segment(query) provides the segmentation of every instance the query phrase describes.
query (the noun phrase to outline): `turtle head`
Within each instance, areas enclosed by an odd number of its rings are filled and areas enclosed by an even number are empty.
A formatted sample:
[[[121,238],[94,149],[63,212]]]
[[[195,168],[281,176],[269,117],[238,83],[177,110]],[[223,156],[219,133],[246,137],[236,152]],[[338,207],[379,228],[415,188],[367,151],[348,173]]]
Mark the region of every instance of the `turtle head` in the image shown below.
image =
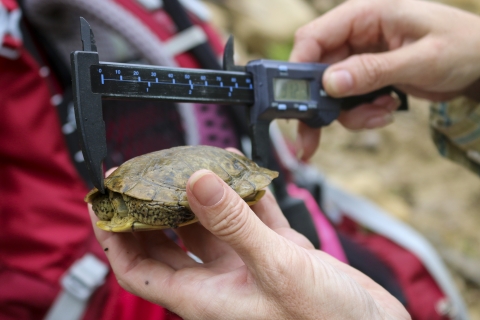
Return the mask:
[[[115,214],[115,210],[113,206],[112,205],[110,198],[108,194],[98,194],[96,197],[91,200],[92,206],[92,208],[94,212],[99,219],[103,221],[109,221],[113,218]]]
[[[121,194],[112,191],[107,189],[106,194],[97,193],[97,196],[91,200],[93,210],[99,219],[103,221],[109,221],[116,217],[123,218],[128,216],[129,211],[123,199]]]

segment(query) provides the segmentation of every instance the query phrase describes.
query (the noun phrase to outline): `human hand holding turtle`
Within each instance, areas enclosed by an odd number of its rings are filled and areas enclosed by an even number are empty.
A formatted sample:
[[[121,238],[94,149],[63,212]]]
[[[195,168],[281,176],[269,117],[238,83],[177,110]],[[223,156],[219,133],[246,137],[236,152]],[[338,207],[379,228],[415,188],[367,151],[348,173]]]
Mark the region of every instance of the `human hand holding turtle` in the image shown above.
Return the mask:
[[[207,170],[196,171],[189,179],[186,188],[189,206],[201,222],[174,229],[187,249],[201,259],[204,263],[198,263],[160,230],[144,232],[124,233],[107,232],[94,226],[96,236],[103,248],[108,248],[107,255],[120,285],[130,292],[163,306],[186,319],[381,319],[410,319],[409,315],[397,300],[372,280],[356,270],[318,250],[303,236],[290,228],[272,194],[267,190],[265,196],[250,208],[244,200],[218,176]],[[98,219],[90,208],[90,212],[94,225]]]
[[[298,30],[295,36],[295,43],[290,59],[296,62],[323,62],[332,64],[326,71],[323,78],[323,84],[328,94],[334,97],[341,97],[369,92],[387,85],[393,85],[411,95],[435,101],[446,100],[461,95],[465,95],[480,101],[480,17],[476,15],[433,2],[405,0],[350,0],[340,5]],[[342,112],[338,120],[347,128],[355,130],[382,127],[393,121],[393,113],[400,105],[393,97],[383,96],[370,104],[366,104],[347,112]],[[312,156],[319,144],[320,130],[311,128],[300,122],[298,129],[298,149],[302,151],[302,159],[307,160]]]

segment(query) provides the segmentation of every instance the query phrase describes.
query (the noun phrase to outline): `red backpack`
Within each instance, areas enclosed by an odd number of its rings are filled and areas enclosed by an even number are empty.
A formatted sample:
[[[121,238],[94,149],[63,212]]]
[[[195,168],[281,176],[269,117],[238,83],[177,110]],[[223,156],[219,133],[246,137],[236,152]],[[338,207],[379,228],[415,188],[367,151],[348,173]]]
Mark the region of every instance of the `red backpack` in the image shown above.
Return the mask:
[[[75,276],[82,278],[82,268],[89,266],[82,260],[88,252],[87,260],[100,265],[108,263],[94,236],[86,205],[83,198],[89,189],[75,166],[74,156],[70,153],[64,136],[66,125],[60,122],[58,109],[64,97],[65,90],[49,58],[48,48],[44,48],[32,25],[22,19],[20,10],[15,0],[0,0],[0,25],[4,31],[0,36],[0,106],[0,213],[2,220],[0,239],[0,319],[43,319],[55,300],[81,299],[82,289],[96,289],[85,307],[84,319],[177,319],[177,317],[161,307],[134,296],[119,287],[112,272],[102,279],[101,274],[91,288],[86,288]],[[176,33],[169,18],[158,20],[163,11],[150,12],[135,1],[119,0],[116,5],[144,23],[157,37],[163,40],[173,37]],[[190,53],[176,55],[177,63],[185,67],[199,67]],[[219,39],[207,24],[197,19],[197,23],[212,40],[214,48],[220,49]],[[65,309],[70,315],[74,313],[74,303]]]

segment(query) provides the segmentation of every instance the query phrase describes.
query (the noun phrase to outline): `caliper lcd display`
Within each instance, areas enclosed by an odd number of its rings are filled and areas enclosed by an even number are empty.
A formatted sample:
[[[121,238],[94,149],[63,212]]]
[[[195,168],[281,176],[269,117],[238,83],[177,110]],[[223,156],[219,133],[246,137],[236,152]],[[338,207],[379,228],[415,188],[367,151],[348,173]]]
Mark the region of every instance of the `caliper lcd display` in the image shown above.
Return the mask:
[[[310,85],[309,81],[300,79],[273,78],[273,82],[274,98],[277,101],[310,101]]]

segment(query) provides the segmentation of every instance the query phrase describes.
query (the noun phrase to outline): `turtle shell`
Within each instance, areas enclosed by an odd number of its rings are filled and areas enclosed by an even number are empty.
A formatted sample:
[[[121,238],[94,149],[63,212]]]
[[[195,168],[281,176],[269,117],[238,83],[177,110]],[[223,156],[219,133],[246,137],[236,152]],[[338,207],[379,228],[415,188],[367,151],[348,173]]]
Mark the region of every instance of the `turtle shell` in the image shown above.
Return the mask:
[[[241,155],[220,148],[207,146],[182,146],[150,153],[133,158],[120,166],[104,181],[106,189],[122,195],[124,199],[137,199],[140,203],[156,202],[157,211],[167,212],[171,208],[180,208],[180,210],[189,210],[186,192],[186,185],[189,178],[193,173],[201,169],[208,169],[216,174],[244,199],[249,200],[270,184],[273,178],[277,177],[279,173],[258,166],[255,162]],[[87,194],[85,201],[91,203],[96,197],[101,195],[95,187]]]

